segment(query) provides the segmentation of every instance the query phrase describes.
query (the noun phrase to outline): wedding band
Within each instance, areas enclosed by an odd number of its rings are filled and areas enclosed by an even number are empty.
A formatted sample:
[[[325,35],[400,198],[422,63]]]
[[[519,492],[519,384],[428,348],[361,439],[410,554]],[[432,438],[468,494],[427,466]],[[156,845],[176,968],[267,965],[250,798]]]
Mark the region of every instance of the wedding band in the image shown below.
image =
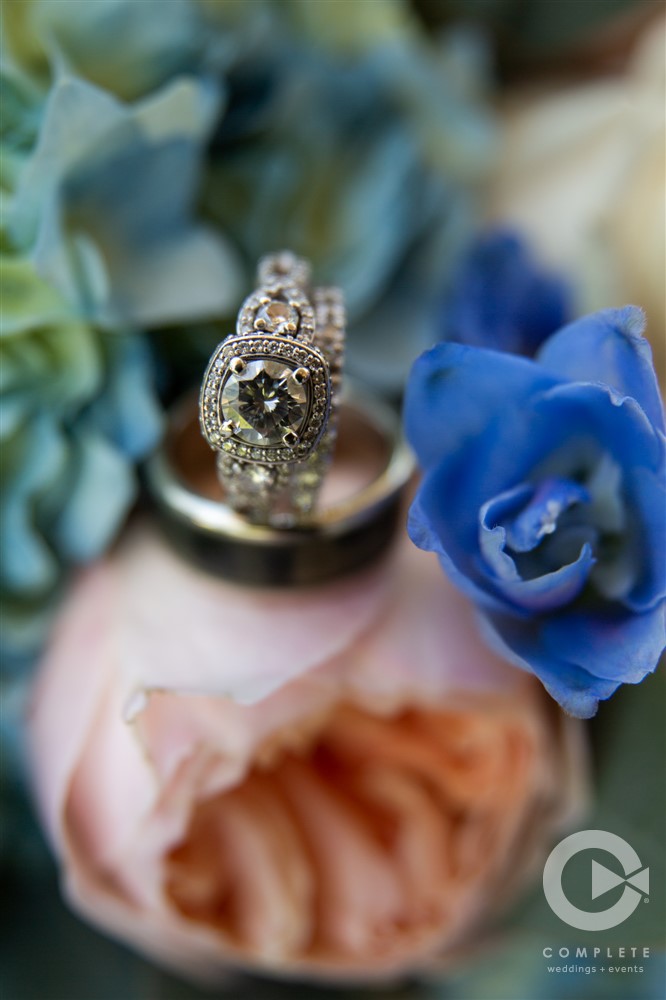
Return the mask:
[[[295,586],[318,583],[357,569],[378,559],[390,545],[404,512],[404,492],[414,472],[414,457],[404,440],[397,414],[363,387],[363,391],[346,390],[341,400],[338,440],[320,504],[307,521],[296,528],[279,528],[251,523],[227,504],[224,490],[216,474],[215,461],[198,429],[195,398],[187,397],[171,412],[164,442],[144,467],[147,485],[159,511],[161,524],[170,540],[186,558],[210,572],[236,582],[258,586]]]
[[[258,265],[258,287],[243,304],[238,316],[237,330],[218,345],[209,361],[200,394],[200,422],[203,435],[217,454],[217,472],[230,506],[253,523],[290,527],[302,522],[313,512],[332,453],[335,440],[345,325],[344,307],[341,292],[335,288],[309,290],[310,270],[308,263],[286,251],[263,258]]]

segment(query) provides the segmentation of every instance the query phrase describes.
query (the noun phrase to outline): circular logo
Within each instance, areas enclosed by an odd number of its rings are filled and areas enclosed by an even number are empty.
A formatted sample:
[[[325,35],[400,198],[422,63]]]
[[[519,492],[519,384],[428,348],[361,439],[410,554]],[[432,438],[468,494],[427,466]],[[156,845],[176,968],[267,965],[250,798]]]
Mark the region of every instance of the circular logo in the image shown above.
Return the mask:
[[[546,862],[543,874],[543,886],[546,899],[553,912],[564,922],[577,929],[588,931],[603,931],[619,925],[632,914],[641,900],[649,891],[649,868],[644,868],[636,852],[624,839],[607,831],[595,830],[586,830],[568,836],[553,849]],[[591,865],[591,899],[595,899],[619,885],[624,885],[624,889],[619,899],[606,910],[590,912],[573,905],[565,895],[562,885],[562,875],[567,862],[578,853],[590,849],[600,849],[614,856],[621,865],[624,872],[624,878],[594,860]]]

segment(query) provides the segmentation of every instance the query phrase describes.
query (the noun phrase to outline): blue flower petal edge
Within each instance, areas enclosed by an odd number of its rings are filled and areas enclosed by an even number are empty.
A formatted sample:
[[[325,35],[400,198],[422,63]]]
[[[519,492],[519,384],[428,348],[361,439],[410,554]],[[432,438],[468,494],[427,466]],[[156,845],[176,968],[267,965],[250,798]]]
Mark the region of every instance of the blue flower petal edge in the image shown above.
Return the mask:
[[[475,240],[456,268],[452,289],[444,302],[441,321],[442,339],[532,356],[544,340],[567,322],[571,314],[571,293],[563,277],[545,270],[533,256],[529,246],[516,232],[501,228],[485,232]]]
[[[622,683],[637,683],[654,669],[665,644],[666,548],[666,454],[663,411],[648,345],[642,336],[644,317],[636,306],[599,312],[563,327],[545,342],[534,360],[481,348],[444,342],[421,356],[414,365],[406,392],[405,425],[425,474],[409,514],[408,532],[416,545],[436,553],[446,574],[478,607],[483,633],[491,645],[511,662],[534,673],[567,712],[589,718]]]

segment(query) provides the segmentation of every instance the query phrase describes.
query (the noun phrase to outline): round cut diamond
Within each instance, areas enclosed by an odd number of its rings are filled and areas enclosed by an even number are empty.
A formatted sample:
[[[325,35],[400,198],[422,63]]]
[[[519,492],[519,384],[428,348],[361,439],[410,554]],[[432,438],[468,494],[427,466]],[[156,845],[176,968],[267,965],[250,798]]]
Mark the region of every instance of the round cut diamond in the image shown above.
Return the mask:
[[[221,393],[222,419],[233,421],[235,436],[248,443],[268,447],[281,444],[287,432],[299,433],[307,415],[308,403],[308,390],[306,384],[299,384],[294,378],[294,371],[281,360],[258,360],[247,363],[241,373],[230,373]]]
[[[271,332],[281,331],[285,324],[292,323],[297,328],[299,321],[299,315],[296,309],[289,305],[289,303],[276,299],[268,303],[260,308],[257,313],[257,319],[263,320],[265,325],[265,329]]]

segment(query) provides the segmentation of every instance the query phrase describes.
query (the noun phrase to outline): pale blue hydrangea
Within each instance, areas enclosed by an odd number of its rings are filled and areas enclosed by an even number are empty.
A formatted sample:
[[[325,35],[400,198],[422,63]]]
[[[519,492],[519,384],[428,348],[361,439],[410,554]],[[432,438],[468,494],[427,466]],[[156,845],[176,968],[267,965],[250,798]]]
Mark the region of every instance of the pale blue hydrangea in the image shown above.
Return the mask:
[[[127,332],[102,333],[81,320],[56,290],[37,275],[27,258],[6,254],[0,260],[0,295],[3,303],[0,326],[0,443],[2,447],[0,518],[0,595],[2,599],[1,635],[4,653],[21,661],[38,649],[67,568],[97,557],[114,537],[137,493],[133,464],[155,444],[161,428],[161,411],[154,394],[152,368],[145,343],[139,335]]]
[[[151,97],[128,106],[93,85],[64,74],[56,79],[45,103],[39,134],[32,154],[26,160],[7,211],[7,229],[12,243],[30,255],[36,270],[58,288],[79,314],[106,328],[135,324],[146,326],[217,314],[230,308],[239,296],[239,273],[234,257],[221,237],[195,219],[194,210],[203,147],[219,110],[220,93],[205,81],[184,78],[173,81]]]

